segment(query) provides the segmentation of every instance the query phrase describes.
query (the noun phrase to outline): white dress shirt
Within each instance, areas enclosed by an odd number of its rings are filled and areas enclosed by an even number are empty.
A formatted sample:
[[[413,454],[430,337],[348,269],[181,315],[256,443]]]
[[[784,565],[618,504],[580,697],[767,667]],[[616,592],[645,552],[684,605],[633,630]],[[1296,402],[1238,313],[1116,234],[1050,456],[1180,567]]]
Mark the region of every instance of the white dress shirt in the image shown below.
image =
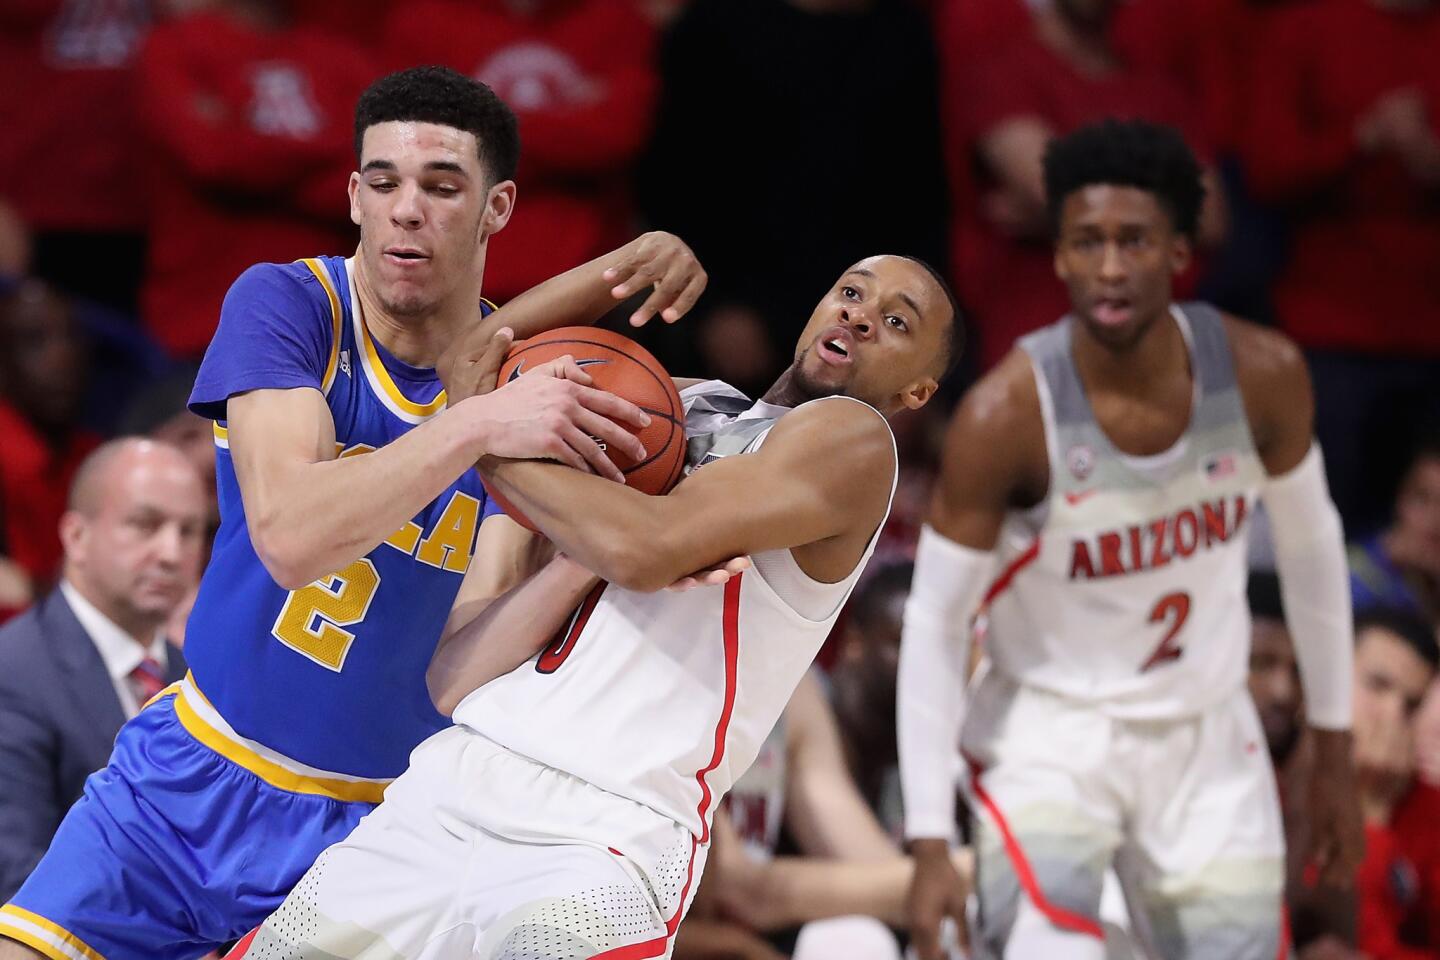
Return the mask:
[[[140,707],[131,688],[129,676],[142,662],[146,656],[153,658],[164,672],[168,664],[167,645],[163,633],[158,631],[148,647],[141,647],[135,639],[101,612],[67,581],[61,580],[60,590],[83,628],[99,652],[108,672],[126,718],[134,718]]]

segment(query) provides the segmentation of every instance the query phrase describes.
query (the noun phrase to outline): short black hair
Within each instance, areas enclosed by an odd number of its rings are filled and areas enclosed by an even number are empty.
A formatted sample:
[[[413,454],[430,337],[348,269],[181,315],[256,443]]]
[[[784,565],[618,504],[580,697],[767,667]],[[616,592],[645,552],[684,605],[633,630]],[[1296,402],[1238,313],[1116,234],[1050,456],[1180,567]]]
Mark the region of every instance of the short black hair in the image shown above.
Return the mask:
[[[1249,608],[1252,617],[1285,622],[1280,583],[1276,572],[1265,570],[1252,570],[1249,575],[1247,585],[1247,596]]]
[[[1384,606],[1365,608],[1355,616],[1355,633],[1357,644],[1363,631],[1373,628],[1382,629],[1398,637],[1433,670],[1440,669],[1440,644],[1437,640],[1435,627],[1417,615],[1402,609]]]
[[[1108,118],[1051,141],[1043,158],[1048,213],[1053,234],[1058,235],[1064,202],[1072,193],[1092,185],[1135,187],[1153,194],[1169,215],[1175,230],[1194,239],[1205,194],[1200,164],[1180,133],[1172,127],[1146,121]]]
[[[951,323],[944,340],[945,360],[941,374],[937,379],[943,381],[954,371],[960,362],[965,344],[965,334],[962,310],[950,284],[941,272],[931,264],[920,257],[901,254],[901,258],[921,266],[942,290],[952,312]]]
[[[487,85],[447,67],[419,65],[377,79],[361,95],[355,110],[354,147],[358,165],[361,161],[364,132],[371,126],[387,122],[401,121],[432,123],[472,133],[477,138],[479,158],[492,184],[513,178],[519,161],[520,143],[517,118],[512,110]]]

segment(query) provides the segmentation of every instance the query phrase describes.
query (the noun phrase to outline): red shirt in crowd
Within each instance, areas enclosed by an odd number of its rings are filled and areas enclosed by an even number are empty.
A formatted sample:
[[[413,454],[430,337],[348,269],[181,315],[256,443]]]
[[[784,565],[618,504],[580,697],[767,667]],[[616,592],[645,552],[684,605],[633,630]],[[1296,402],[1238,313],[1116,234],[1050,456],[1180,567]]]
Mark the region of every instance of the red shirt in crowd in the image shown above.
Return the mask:
[[[633,234],[628,175],[650,132],[658,85],[654,65],[655,27],[629,0],[550,0],[534,15],[519,15],[501,0],[423,0],[397,6],[385,32],[387,57],[394,68],[424,63],[444,64],[486,82],[518,114],[522,144],[516,209],[506,228],[488,248],[486,294],[503,301],[552,276],[611,249]]]
[[[952,277],[973,318],[980,339],[981,368],[993,366],[1021,335],[1061,318],[1070,308],[1065,290],[1054,274],[1052,248],[1048,234],[1020,240],[1004,234],[983,212],[985,194],[997,186],[984,170],[970,171],[978,142],[1010,118],[1038,118],[1059,135],[1108,116],[1143,118],[1180,127],[1194,144],[1202,139],[1195,131],[1201,125],[1182,88],[1169,77],[1152,70],[1129,66],[1102,77],[1082,73],[1049,49],[1029,29],[967,64],[953,64],[946,71],[949,86],[943,101],[948,143],[961,154],[950,164],[958,175],[952,239]]]
[[[1431,960],[1440,954],[1440,791],[1417,782],[1396,809],[1387,827],[1366,826],[1366,854],[1358,875],[1359,913],[1359,948],[1373,960]]]
[[[135,183],[139,167],[133,155],[136,126],[133,99],[133,65],[149,21],[149,0],[0,0],[0,170],[4,171],[0,194],[16,207],[24,219],[37,230],[132,231],[142,227],[143,195]]]
[[[0,401],[0,517],[0,550],[29,574],[39,591],[45,589],[58,574],[63,554],[57,526],[65,508],[71,481],[81,462],[99,443],[99,438],[85,431],[74,431],[57,447],[46,441],[17,410],[6,401]]]
[[[1294,203],[1290,258],[1274,293],[1283,326],[1306,347],[1386,353],[1440,355],[1440,183],[1422,184],[1391,154],[1364,154],[1357,145],[1356,125],[1384,95],[1409,87],[1423,95],[1432,128],[1440,132],[1440,9],[1383,10],[1370,0],[1315,0],[1276,11],[1264,43],[1265,57],[1257,58],[1245,155],[1254,191],[1266,198]]]
[[[142,117],[154,150],[150,171],[150,248],[141,308],[146,325],[159,342],[175,356],[196,356],[204,350],[214,332],[225,292],[240,273],[255,262],[286,262],[307,256],[348,253],[358,240],[348,219],[347,180],[353,168],[353,120],[356,101],[367,84],[380,72],[358,46],[316,26],[263,31],[221,13],[201,13],[156,27],[142,54],[139,70]]]

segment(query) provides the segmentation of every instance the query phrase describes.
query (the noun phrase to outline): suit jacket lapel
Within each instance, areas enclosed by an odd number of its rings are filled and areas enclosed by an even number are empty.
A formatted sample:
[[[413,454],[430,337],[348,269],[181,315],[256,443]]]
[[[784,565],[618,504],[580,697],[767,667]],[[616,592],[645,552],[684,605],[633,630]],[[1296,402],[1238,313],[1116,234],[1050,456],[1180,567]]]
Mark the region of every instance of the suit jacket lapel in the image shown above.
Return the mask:
[[[54,646],[58,661],[72,694],[72,704],[88,718],[92,727],[110,743],[125,721],[124,712],[103,659],[60,592],[56,590],[43,600],[40,618],[46,634]]]

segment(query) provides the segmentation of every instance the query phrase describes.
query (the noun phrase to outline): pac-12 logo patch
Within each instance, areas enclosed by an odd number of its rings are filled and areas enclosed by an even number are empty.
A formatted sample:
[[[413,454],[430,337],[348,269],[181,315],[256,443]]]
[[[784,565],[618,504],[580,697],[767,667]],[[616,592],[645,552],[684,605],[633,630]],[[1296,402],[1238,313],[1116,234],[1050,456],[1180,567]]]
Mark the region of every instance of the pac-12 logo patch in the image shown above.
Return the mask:
[[[1066,465],[1074,477],[1080,481],[1087,480],[1095,468],[1095,454],[1086,444],[1076,444],[1069,449],[1066,455]]]

